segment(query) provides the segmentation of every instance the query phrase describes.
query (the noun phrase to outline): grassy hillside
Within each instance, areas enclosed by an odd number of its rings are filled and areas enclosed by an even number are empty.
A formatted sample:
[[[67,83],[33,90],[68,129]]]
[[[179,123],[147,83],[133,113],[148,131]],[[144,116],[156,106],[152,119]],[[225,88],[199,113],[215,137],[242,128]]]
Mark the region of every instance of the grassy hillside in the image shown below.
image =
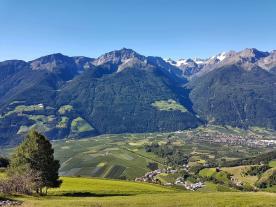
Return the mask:
[[[135,207],[146,207],[150,206],[161,207],[189,206],[190,207],[204,207],[208,206],[217,207],[263,207],[276,207],[276,198],[274,194],[266,193],[236,193],[230,192],[232,193],[167,193],[161,194],[128,196],[96,197],[54,197],[38,199],[39,198],[30,198],[21,206],[26,207],[67,207],[71,206],[90,207],[126,207],[130,206]]]
[[[217,207],[261,207],[271,207],[276,206],[276,198],[275,194],[269,193],[253,193],[231,192],[215,192],[210,185],[204,192],[191,192],[178,190],[173,188],[163,187],[158,185],[138,183],[125,181],[119,181],[100,179],[83,178],[63,177],[63,183],[60,189],[51,189],[48,196],[41,197],[23,196],[17,196],[12,198],[23,201],[22,207],[67,207],[71,206],[90,207],[120,207],[124,206],[141,207],[155,206],[158,207],[170,207],[179,206],[204,207],[208,206]]]
[[[276,160],[273,160],[269,162],[269,166],[272,167],[276,167]]]
[[[72,194],[76,193],[77,194],[84,194],[86,193],[98,196],[111,195],[130,195],[146,193],[174,192],[176,191],[175,189],[152,184],[140,183],[131,182],[127,181],[123,181],[104,179],[89,178],[69,177],[62,177],[63,183],[61,187],[62,188],[52,189],[49,191],[49,195],[55,195]]]
[[[5,178],[5,174],[3,170],[0,168],[0,179],[1,179]]]
[[[258,179],[258,177],[256,176],[244,175],[244,172],[248,171],[250,168],[250,166],[236,166],[238,167],[234,167],[222,168],[222,170],[231,174],[239,181],[241,181],[241,182],[250,184],[252,187]]]
[[[260,193],[220,192],[205,193],[201,192],[183,192],[176,190],[148,184],[144,184],[122,181],[105,180],[97,179],[75,178],[64,178],[64,183],[60,189],[50,191],[50,195],[43,197],[18,197],[16,198],[23,201],[23,207],[67,207],[71,206],[92,207],[120,207],[124,206],[141,207],[155,206],[158,207],[172,207],[177,206],[206,207],[204,206],[221,207],[225,206],[230,207],[240,206],[238,207],[256,207],[254,206],[271,207],[276,206],[276,195],[269,193]]]

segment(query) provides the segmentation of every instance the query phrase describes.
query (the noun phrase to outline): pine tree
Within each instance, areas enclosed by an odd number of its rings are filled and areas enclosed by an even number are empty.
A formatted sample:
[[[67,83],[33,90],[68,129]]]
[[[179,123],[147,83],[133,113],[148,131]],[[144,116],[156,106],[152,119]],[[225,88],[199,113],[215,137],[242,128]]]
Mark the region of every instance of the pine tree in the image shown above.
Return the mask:
[[[60,167],[59,161],[54,159],[54,151],[50,142],[45,136],[41,134],[34,130],[31,130],[28,134],[26,138],[21,145],[17,148],[15,153],[12,158],[9,171],[10,174],[23,174],[30,170],[37,173],[40,176],[38,188],[36,189],[37,193],[42,194],[42,189],[45,189],[47,195],[47,188],[52,188],[59,187],[61,183],[59,179],[58,171]]]

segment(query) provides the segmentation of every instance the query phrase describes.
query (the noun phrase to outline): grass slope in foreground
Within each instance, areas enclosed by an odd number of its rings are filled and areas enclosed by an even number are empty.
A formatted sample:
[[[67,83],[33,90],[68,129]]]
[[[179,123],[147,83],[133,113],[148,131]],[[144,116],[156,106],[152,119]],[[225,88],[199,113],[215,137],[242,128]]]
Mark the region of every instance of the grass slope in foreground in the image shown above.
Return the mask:
[[[50,195],[54,195],[75,194],[89,194],[97,196],[123,195],[131,195],[147,193],[150,194],[150,193],[173,192],[176,190],[173,188],[164,187],[159,185],[154,184],[138,183],[126,181],[122,181],[106,179],[89,178],[77,177],[62,177],[63,183],[60,188],[52,189],[50,191]]]
[[[150,206],[161,207],[189,206],[194,207],[206,207],[210,206],[215,207],[220,207],[224,206],[231,207],[249,207],[260,206],[265,207],[272,206],[276,206],[276,195],[271,193],[261,193],[221,192],[204,193],[179,191],[173,188],[168,188],[156,185],[130,182],[126,181],[119,181],[100,179],[78,178],[63,177],[64,182],[60,189],[51,190],[49,196],[41,197],[19,197],[19,199],[24,201],[22,207],[66,207],[70,206],[87,207],[122,207],[126,206],[137,207],[146,207]]]

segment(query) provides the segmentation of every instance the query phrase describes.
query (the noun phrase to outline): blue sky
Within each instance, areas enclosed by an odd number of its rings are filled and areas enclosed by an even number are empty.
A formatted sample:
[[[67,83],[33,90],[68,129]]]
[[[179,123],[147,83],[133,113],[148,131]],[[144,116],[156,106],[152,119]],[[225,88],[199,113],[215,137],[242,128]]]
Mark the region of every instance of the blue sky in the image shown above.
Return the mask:
[[[13,59],[19,59],[30,60],[47,54],[60,52],[67,55],[82,55],[92,57],[96,57],[106,52],[124,47],[133,49],[142,54],[174,58],[174,59],[190,57],[208,57],[223,51],[232,50],[240,50],[244,48],[253,47],[267,51],[276,49],[276,0],[167,0],[35,0],[0,0],[0,60]]]

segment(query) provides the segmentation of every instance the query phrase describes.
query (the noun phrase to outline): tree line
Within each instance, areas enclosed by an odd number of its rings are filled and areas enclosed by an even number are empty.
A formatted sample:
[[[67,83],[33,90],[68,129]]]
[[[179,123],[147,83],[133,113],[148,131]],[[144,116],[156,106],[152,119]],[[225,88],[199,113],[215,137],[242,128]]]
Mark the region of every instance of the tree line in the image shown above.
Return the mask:
[[[245,158],[234,160],[228,161],[226,161],[220,165],[223,167],[231,167],[243,165],[253,165],[266,164],[270,161],[276,159],[276,150],[272,151],[265,153],[252,157]]]
[[[175,146],[169,142],[165,143],[167,144],[160,145],[159,143],[155,142],[154,143],[148,144],[144,146],[146,152],[151,152],[162,158],[165,158],[165,161],[167,165],[172,166],[178,166],[186,164],[188,164],[189,158],[189,156],[184,153],[181,149],[176,146]]]

